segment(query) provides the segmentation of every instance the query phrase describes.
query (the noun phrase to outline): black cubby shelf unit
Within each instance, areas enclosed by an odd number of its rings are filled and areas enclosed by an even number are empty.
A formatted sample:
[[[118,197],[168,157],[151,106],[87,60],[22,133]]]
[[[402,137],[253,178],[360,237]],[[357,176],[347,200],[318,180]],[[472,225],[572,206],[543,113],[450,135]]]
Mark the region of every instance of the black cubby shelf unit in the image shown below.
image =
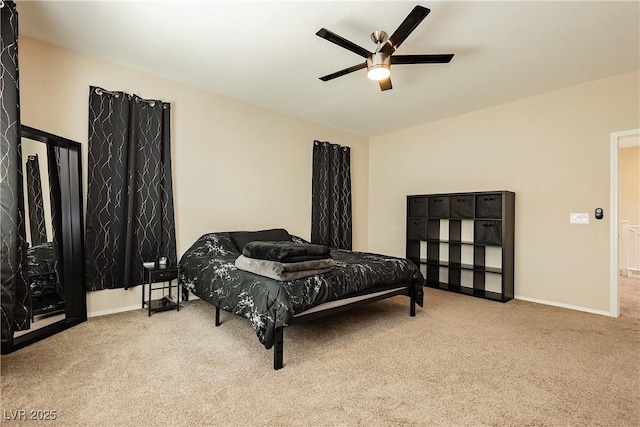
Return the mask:
[[[415,195],[407,195],[406,257],[418,265],[425,279],[425,286],[470,295],[495,301],[506,302],[514,298],[514,241],[515,193],[507,191]]]

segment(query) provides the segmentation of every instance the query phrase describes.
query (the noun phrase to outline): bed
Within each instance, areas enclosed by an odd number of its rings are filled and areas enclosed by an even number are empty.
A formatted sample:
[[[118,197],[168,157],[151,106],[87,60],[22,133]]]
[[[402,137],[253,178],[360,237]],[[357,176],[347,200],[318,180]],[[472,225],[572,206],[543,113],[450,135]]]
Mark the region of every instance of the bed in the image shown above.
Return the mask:
[[[57,252],[55,242],[47,242],[32,246],[27,249],[27,275],[31,293],[32,307],[32,321],[39,315],[47,316],[63,312],[65,308],[64,297],[64,291],[56,273],[55,265],[57,256]]]
[[[238,269],[235,264],[245,244],[252,241],[277,241],[288,240],[300,243],[309,243],[297,237],[289,235],[284,228],[254,232],[217,232],[203,235],[184,253],[179,264],[179,283],[193,294],[215,306],[215,325],[220,326],[220,309],[244,317],[250,321],[259,341],[268,349],[274,347],[274,369],[283,368],[283,330],[286,326],[328,315],[367,303],[398,295],[408,295],[410,316],[415,316],[415,303],[422,307],[424,278],[416,266],[409,260],[375,254],[335,249],[331,249],[331,256],[337,265],[328,273],[290,281],[279,281]]]

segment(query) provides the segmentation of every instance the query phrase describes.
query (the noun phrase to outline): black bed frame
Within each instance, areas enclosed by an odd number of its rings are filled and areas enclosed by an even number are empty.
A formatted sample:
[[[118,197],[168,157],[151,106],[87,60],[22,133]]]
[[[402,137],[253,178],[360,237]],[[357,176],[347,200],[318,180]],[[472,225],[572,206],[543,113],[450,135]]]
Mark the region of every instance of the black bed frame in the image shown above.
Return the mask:
[[[410,316],[414,317],[416,314],[416,301],[415,286],[407,283],[397,283],[399,284],[390,285],[367,290],[366,293],[361,293],[349,295],[344,297],[345,300],[354,297],[362,297],[371,294],[377,294],[369,298],[359,299],[356,301],[333,307],[322,310],[317,310],[307,314],[301,313],[292,318],[287,325],[305,322],[324,317],[377,301],[393,297],[399,295],[408,295],[410,298]],[[283,366],[283,346],[284,336],[283,331],[284,327],[279,327],[275,329],[274,359],[274,370],[280,370]],[[220,306],[215,306],[216,310],[215,315],[215,325],[220,327]],[[380,295],[379,292],[387,291],[393,290]]]

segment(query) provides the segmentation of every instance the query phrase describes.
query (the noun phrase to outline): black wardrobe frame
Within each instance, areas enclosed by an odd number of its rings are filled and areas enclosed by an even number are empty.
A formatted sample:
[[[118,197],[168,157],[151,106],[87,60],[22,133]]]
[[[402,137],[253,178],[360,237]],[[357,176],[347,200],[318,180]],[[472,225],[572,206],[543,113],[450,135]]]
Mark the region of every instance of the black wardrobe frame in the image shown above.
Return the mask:
[[[65,305],[65,318],[49,325],[39,328],[18,337],[13,337],[2,343],[1,354],[7,354],[60,332],[87,320],[86,294],[85,283],[83,224],[81,145],[77,142],[27,126],[21,125],[21,137],[45,143],[47,147],[47,155],[49,170],[54,171],[59,169],[60,199],[56,202],[58,211],[60,215],[60,230],[61,240],[58,244],[62,260],[62,282],[64,287]],[[56,146],[60,150],[59,161],[59,168],[56,162]]]

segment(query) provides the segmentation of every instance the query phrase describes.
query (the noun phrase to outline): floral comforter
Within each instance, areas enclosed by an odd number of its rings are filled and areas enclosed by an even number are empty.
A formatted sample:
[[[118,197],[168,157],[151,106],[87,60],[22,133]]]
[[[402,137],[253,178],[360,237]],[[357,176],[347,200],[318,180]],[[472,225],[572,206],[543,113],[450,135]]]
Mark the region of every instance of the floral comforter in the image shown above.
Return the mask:
[[[245,317],[251,322],[260,342],[268,349],[274,345],[276,328],[286,326],[294,315],[326,302],[343,298],[376,287],[398,283],[410,284],[415,287],[416,303],[423,306],[423,276],[415,265],[409,260],[375,254],[342,250],[331,250],[331,256],[336,262],[336,267],[324,274],[291,281],[282,282],[237,269],[234,263],[240,252],[235,246],[228,232],[208,233],[200,238],[183,254],[179,264],[180,273],[179,278],[180,283],[200,298],[226,311]]]

